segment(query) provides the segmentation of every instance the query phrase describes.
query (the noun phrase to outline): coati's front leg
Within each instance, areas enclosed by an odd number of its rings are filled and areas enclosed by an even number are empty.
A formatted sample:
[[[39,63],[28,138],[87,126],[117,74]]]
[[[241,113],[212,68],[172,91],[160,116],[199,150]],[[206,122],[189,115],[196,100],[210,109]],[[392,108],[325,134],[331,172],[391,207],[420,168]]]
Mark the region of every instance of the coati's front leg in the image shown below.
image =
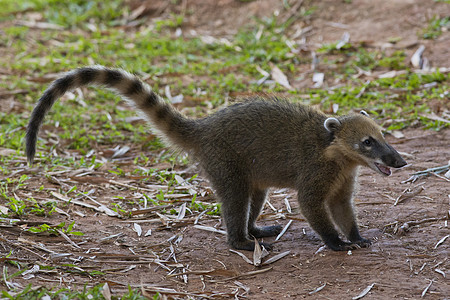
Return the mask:
[[[327,211],[325,199],[326,199],[326,193],[318,186],[314,186],[314,188],[310,189],[299,190],[298,195],[298,201],[302,213],[309,223],[313,230],[319,234],[326,245],[331,249],[337,251],[345,251],[357,248],[355,244],[346,242],[341,239],[338,232],[335,228],[333,223]]]
[[[256,238],[265,237],[276,236],[281,232],[282,228],[280,225],[264,226],[256,226],[256,220],[259,215],[266,200],[267,194],[267,189],[260,189],[254,188],[251,193],[250,200],[250,209],[248,223],[248,231],[250,235]]]
[[[342,232],[352,243],[356,244],[360,247],[367,247],[371,245],[371,241],[362,237],[360,235],[353,206],[353,201],[354,179],[350,177],[333,196],[328,199],[328,207],[335,224],[339,227]]]

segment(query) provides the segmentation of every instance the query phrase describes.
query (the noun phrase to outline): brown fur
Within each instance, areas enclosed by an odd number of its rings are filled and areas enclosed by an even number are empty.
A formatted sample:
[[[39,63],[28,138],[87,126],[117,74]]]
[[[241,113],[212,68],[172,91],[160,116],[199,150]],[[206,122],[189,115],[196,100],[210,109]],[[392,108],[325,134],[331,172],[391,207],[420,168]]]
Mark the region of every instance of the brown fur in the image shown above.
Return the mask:
[[[235,104],[205,118],[194,120],[186,118],[158,96],[145,84],[124,70],[113,70],[98,66],[78,69],[55,81],[43,95],[32,114],[27,133],[27,155],[30,163],[33,159],[39,127],[54,101],[68,90],[84,85],[93,84],[102,85],[117,91],[143,112],[159,133],[174,146],[187,152],[200,163],[222,203],[222,211],[228,234],[228,242],[234,248],[251,250],[255,247],[251,237],[263,237],[276,235],[282,230],[280,226],[257,227],[255,222],[264,204],[269,187],[286,187],[296,189],[301,210],[311,226],[332,250],[344,250],[368,246],[370,241],[360,237],[352,205],[352,200],[358,165],[365,165],[386,175],[390,174],[387,166],[400,167],[406,164],[397,152],[386,143],[377,124],[365,115],[355,114],[331,119],[321,112],[310,107],[281,100],[252,98],[242,103]],[[341,240],[336,227],[345,235],[349,242]]]

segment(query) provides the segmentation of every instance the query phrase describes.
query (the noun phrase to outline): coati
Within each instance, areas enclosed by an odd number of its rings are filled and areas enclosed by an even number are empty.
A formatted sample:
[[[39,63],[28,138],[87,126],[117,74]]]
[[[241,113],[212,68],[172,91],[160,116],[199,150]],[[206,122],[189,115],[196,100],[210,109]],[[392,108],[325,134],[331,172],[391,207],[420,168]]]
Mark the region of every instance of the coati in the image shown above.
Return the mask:
[[[145,83],[135,76],[121,69],[112,69],[101,66],[81,67],[69,72],[52,83],[39,100],[31,115],[26,134],[26,152],[30,165],[35,154],[38,131],[46,114],[57,99],[69,90],[88,85],[99,85],[116,91],[143,113],[155,130],[173,146],[186,152],[198,161],[207,176],[222,204],[222,212],[227,230],[228,244],[235,249],[254,250],[254,243],[251,237],[267,237],[279,234],[281,225],[258,227],[255,222],[264,204],[269,187],[283,187],[297,189],[301,212],[315,231],[320,235],[326,245],[333,250],[345,250],[369,246],[371,241],[360,236],[353,209],[352,200],[358,165],[366,166],[388,177],[391,173],[390,167],[397,168],[407,165],[401,155],[385,141],[380,128],[365,112],[338,117],[330,117],[311,107],[282,100],[254,98],[232,105],[204,118],[192,119],[185,117],[159,96]],[[340,237],[338,230],[349,240],[344,242]],[[270,249],[270,243],[260,243]]]

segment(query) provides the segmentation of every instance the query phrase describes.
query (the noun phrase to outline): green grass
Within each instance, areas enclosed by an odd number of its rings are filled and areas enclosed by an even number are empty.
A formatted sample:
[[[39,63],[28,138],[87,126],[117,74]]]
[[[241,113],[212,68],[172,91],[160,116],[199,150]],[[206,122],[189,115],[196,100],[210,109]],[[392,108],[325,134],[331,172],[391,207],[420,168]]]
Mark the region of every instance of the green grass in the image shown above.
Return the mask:
[[[440,18],[436,16],[434,16],[429,22],[428,26],[422,32],[422,37],[425,39],[435,39],[441,35],[444,29],[444,27],[446,31],[450,30],[450,16],[448,16]]]
[[[1,295],[3,299],[37,300],[46,297],[49,299],[75,299],[84,300],[97,299],[104,300],[106,299],[103,294],[102,291],[104,284],[99,284],[93,287],[87,287],[86,285],[82,291],[73,291],[69,289],[61,288],[63,289],[48,289],[44,287],[34,288],[29,284],[23,291],[16,293],[9,293],[6,291],[2,291]],[[119,299],[124,300],[144,300],[149,299],[142,295],[138,290],[134,290],[129,288],[128,292],[121,296],[122,297],[113,296],[110,298],[115,300]],[[159,299],[159,295],[155,295],[154,300]]]

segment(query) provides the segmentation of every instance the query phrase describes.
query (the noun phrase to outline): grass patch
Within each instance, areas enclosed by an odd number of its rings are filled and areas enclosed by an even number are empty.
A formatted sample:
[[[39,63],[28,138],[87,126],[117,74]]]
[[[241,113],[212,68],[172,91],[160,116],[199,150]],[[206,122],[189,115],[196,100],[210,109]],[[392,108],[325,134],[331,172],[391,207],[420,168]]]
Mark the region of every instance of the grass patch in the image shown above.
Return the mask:
[[[441,35],[444,29],[445,30],[449,30],[450,28],[450,16],[448,16],[441,18],[434,16],[429,22],[428,26],[422,32],[422,37],[425,39],[435,39]]]
[[[1,294],[4,299],[19,299],[23,300],[42,299],[78,299],[82,300],[97,299],[106,299],[103,294],[104,284],[98,284],[93,287],[89,287],[85,286],[82,291],[73,291],[69,289],[61,288],[63,289],[48,289],[44,287],[34,288],[30,285],[29,285],[24,289],[20,292],[12,293],[6,291],[2,291]],[[111,299],[132,300],[144,300],[149,299],[142,295],[137,289],[133,289],[129,287],[128,291],[121,296],[112,296]],[[160,299],[156,295],[154,299]]]

